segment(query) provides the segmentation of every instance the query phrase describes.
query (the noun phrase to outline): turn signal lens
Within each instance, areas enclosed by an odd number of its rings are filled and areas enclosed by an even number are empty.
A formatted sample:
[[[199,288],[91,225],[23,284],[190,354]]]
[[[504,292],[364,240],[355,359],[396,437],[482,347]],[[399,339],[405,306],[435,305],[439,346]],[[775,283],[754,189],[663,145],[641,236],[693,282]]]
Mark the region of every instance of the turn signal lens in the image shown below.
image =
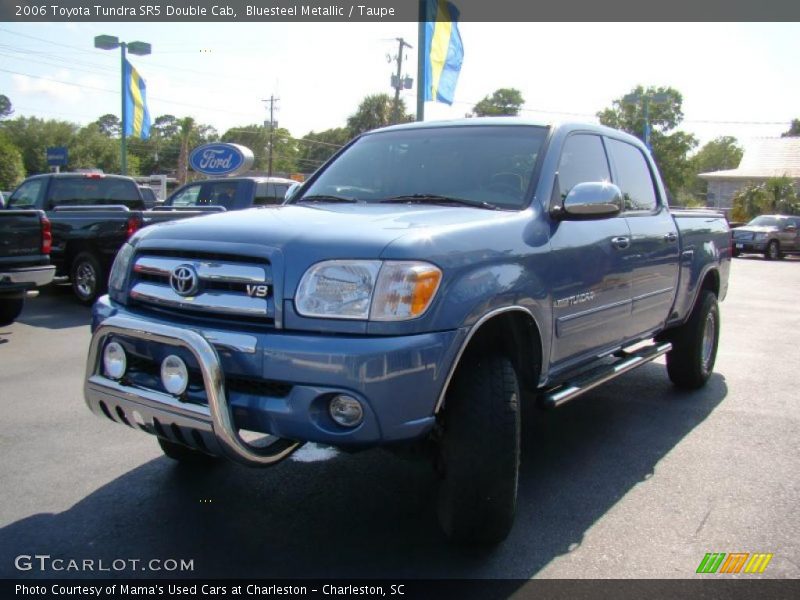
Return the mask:
[[[429,307],[441,281],[442,273],[437,267],[428,263],[413,261],[387,262],[383,264],[379,275],[373,300],[370,318],[377,321],[394,321],[411,319],[421,316]]]

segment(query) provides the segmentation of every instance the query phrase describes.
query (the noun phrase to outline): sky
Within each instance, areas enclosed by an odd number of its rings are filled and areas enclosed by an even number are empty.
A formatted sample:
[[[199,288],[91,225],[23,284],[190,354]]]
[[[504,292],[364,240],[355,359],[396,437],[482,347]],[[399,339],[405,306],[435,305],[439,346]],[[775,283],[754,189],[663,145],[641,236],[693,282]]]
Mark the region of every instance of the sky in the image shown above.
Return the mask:
[[[399,36],[415,47],[405,51],[404,73],[415,78],[415,88],[402,94],[410,111],[415,113],[417,23],[100,23],[0,23],[0,92],[11,98],[16,115],[60,119],[86,124],[107,113],[119,114],[119,52],[93,49],[94,35],[109,34],[128,42],[138,40],[152,43],[152,55],[130,59],[146,81],[151,115],[192,116],[224,133],[228,128],[262,122],[268,118],[266,98],[278,97],[276,120],[295,137],[343,125],[366,94],[393,93],[390,82]],[[596,113],[638,85],[671,86],[683,93],[684,121],[679,129],[695,134],[701,143],[729,134],[744,143],[750,138],[776,136],[787,130],[791,119],[800,117],[800,79],[797,75],[797,60],[800,55],[800,23],[463,23],[459,24],[465,55],[453,105],[426,103],[426,120],[461,118],[481,99],[501,87],[519,88],[526,102],[520,115],[538,120],[596,121]]]

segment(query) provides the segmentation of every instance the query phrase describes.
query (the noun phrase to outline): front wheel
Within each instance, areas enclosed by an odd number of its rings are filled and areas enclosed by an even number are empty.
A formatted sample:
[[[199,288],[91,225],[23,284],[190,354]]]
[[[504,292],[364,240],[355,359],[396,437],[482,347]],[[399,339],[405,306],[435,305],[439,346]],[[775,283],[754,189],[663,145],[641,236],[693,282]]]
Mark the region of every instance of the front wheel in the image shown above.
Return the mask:
[[[515,514],[520,456],[520,431],[519,386],[516,373],[510,361],[502,355],[491,354],[484,356],[472,355],[460,365],[447,396],[441,419],[442,431],[438,460],[441,476],[438,495],[438,512],[440,525],[449,538],[457,542],[471,544],[495,544],[506,538],[511,528]]]
[[[70,275],[73,292],[80,302],[87,305],[93,304],[96,299],[105,292],[106,284],[105,277],[100,264],[95,255],[89,252],[82,252],[76,256],[72,263]]]
[[[19,316],[23,310],[25,299],[24,297],[19,297],[17,298],[0,298],[0,326],[6,326],[12,324]]]
[[[768,260],[777,260],[781,258],[780,246],[778,241],[772,239],[769,243],[765,251],[765,258]]]
[[[684,389],[697,389],[705,385],[713,370],[717,352],[720,329],[720,317],[716,295],[709,291],[704,291],[696,304],[688,321],[669,335],[673,348],[666,356],[668,375],[675,386]]]

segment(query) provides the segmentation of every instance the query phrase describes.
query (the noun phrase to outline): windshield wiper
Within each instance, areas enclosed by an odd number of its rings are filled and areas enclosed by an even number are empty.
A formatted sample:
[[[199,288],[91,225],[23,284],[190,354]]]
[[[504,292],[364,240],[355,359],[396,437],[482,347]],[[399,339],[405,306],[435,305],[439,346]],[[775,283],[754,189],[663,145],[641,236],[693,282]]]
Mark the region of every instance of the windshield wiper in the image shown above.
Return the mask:
[[[354,198],[332,195],[311,195],[309,196],[304,196],[294,202],[296,203],[305,202],[320,202],[353,203],[359,202]]]
[[[410,203],[427,204],[450,205],[457,205],[466,206],[491,210],[499,210],[496,206],[487,202],[470,200],[442,195],[417,193],[417,194],[394,196],[380,202],[383,203]]]

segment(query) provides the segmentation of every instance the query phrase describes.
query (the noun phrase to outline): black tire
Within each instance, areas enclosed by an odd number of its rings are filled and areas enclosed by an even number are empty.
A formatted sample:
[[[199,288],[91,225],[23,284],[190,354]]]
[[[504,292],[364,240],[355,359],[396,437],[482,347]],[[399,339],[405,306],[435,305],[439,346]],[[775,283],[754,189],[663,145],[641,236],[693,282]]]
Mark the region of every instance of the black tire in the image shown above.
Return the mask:
[[[87,305],[92,305],[100,295],[104,294],[107,286],[106,275],[102,269],[99,261],[94,254],[87,252],[81,252],[72,261],[70,272],[70,276],[73,292],[80,302]]]
[[[520,455],[520,392],[516,373],[509,359],[497,354],[468,357],[460,365],[448,392],[441,422],[443,431],[438,456],[441,478],[438,495],[438,513],[440,526],[452,541],[468,544],[497,544],[506,538],[513,524],[516,504]]]
[[[732,252],[732,257],[734,257],[735,258],[740,256],[741,252],[740,250],[734,248]]]
[[[713,370],[717,352],[720,328],[720,317],[716,295],[709,291],[702,291],[689,319],[685,324],[671,332],[667,339],[673,343],[672,350],[666,356],[668,376],[675,386],[684,389],[697,389],[705,385]]]
[[[212,464],[218,459],[215,457],[160,437],[158,437],[158,442],[164,454],[169,458],[183,464],[198,465],[203,465]]]
[[[780,246],[778,240],[773,240],[769,242],[769,243],[764,253],[765,260],[777,260],[781,258]]]
[[[15,298],[0,298],[0,326],[6,326],[12,324],[18,317],[21,313],[24,307],[25,297],[19,297]]]

